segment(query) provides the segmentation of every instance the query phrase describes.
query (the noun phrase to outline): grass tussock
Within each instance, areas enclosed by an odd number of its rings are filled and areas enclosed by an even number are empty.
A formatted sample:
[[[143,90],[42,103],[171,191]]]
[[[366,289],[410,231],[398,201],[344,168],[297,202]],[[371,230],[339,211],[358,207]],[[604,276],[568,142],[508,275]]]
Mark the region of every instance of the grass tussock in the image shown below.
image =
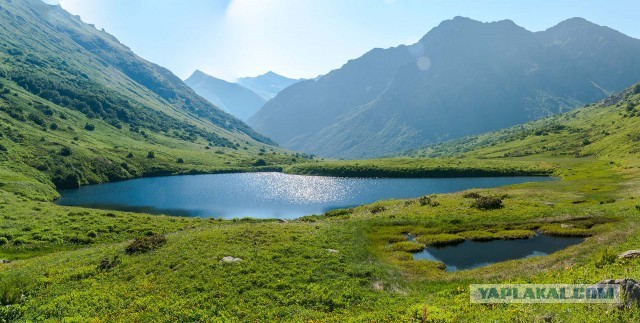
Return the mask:
[[[443,234],[424,235],[416,237],[416,241],[423,243],[429,246],[436,246],[436,247],[440,246],[455,245],[465,241],[465,238],[459,235],[442,233]]]
[[[144,253],[154,250],[164,245],[167,241],[166,236],[162,234],[153,234],[153,235],[142,237],[136,238],[126,247],[125,252],[129,254],[133,254]]]

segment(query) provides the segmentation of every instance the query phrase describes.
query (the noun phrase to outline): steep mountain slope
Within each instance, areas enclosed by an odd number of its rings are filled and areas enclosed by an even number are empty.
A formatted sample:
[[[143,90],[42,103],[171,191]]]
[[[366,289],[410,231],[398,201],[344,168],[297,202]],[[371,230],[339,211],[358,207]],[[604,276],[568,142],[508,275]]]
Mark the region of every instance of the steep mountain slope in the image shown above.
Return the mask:
[[[563,157],[584,157],[593,156],[616,159],[635,156],[640,152],[640,83],[633,86],[598,103],[587,105],[573,111],[505,129],[464,138],[430,146],[406,153],[405,155],[415,157],[458,157],[491,158],[536,156]]]
[[[457,17],[440,24],[414,45],[374,50],[317,80],[303,81],[288,88],[264,106],[249,122],[256,130],[266,134],[286,147],[324,156],[350,158],[380,156],[468,135],[498,129],[572,109],[584,103],[599,100],[636,82],[640,77],[640,41],[578,18],[570,19],[544,32],[532,33],[508,21],[483,23],[466,18]]]
[[[185,84],[189,85],[194,91],[212,103],[242,120],[246,120],[260,109],[266,101],[256,93],[240,85],[224,81],[208,75],[198,70],[185,80]]]
[[[169,71],[137,56],[113,37],[88,25],[56,6],[49,6],[38,0],[13,0],[0,3],[0,31],[3,41],[0,45],[0,121],[1,165],[10,175],[2,176],[3,185],[7,186],[11,178],[23,178],[18,174],[29,174],[47,185],[51,179],[59,188],[155,174],[250,167],[258,158],[259,150],[265,151],[272,141],[254,131],[244,123],[219,109],[199,96]],[[268,162],[290,160],[280,153],[265,157]],[[22,183],[14,181],[18,188]]]
[[[270,71],[268,73],[255,77],[247,77],[238,79],[238,84],[239,84],[251,90],[261,96],[266,101],[276,96],[279,92],[292,85],[300,81],[299,79],[293,79],[282,76]]]

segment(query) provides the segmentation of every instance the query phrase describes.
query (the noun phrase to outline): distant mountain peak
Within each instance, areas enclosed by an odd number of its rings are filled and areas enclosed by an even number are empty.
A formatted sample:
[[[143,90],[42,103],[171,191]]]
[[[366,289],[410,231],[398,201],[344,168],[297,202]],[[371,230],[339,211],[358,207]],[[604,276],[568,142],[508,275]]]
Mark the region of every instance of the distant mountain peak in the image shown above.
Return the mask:
[[[207,100],[237,117],[243,120],[247,119],[260,109],[266,100],[251,90],[239,84],[226,81],[209,75],[199,70],[195,70],[191,76],[184,82],[191,87],[194,91]]]
[[[237,79],[239,84],[251,90],[259,95],[266,100],[268,100],[276,96],[278,93],[291,85],[300,81],[299,79],[293,79],[278,74],[272,71],[268,71],[267,73],[254,77],[245,77]]]

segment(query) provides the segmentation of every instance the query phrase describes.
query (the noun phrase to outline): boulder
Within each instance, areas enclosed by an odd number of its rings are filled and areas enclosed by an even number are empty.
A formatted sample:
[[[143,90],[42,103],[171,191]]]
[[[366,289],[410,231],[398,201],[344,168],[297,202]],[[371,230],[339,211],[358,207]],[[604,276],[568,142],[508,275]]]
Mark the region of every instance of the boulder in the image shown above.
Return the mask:
[[[232,263],[242,261],[242,259],[241,258],[237,258],[230,256],[225,256],[219,261],[221,262],[228,263]]]
[[[339,250],[333,249],[328,249],[326,250],[330,253],[339,253]]]
[[[618,258],[621,259],[628,259],[639,258],[640,256],[640,250],[636,249],[637,250],[629,250],[622,253],[618,255]]]
[[[3,259],[0,259],[0,264],[7,264],[11,262],[11,261]]]
[[[637,304],[635,305],[640,306],[640,282],[633,279],[627,278],[621,279],[615,279],[605,280],[598,283],[601,284],[611,284],[620,285],[621,292],[624,296],[626,305]]]

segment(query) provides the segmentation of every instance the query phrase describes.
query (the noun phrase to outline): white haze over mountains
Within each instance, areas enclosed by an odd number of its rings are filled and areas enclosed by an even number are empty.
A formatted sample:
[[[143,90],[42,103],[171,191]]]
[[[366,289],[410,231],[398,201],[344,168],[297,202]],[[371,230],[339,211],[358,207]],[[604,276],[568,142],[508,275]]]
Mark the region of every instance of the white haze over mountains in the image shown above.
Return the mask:
[[[629,12],[640,12],[640,2],[635,0],[529,1],[496,0],[476,1],[452,0],[303,0],[95,0],[58,0],[63,8],[112,34],[142,57],[168,68],[184,79],[197,69],[232,82],[241,77],[259,75],[272,71],[291,78],[313,78],[340,67],[347,61],[358,57],[373,48],[385,48],[417,42],[423,34],[443,21],[456,16],[464,16],[486,22],[510,19],[529,30],[538,31],[568,18],[579,16],[601,25],[605,25],[636,38],[640,38],[640,26]]]

